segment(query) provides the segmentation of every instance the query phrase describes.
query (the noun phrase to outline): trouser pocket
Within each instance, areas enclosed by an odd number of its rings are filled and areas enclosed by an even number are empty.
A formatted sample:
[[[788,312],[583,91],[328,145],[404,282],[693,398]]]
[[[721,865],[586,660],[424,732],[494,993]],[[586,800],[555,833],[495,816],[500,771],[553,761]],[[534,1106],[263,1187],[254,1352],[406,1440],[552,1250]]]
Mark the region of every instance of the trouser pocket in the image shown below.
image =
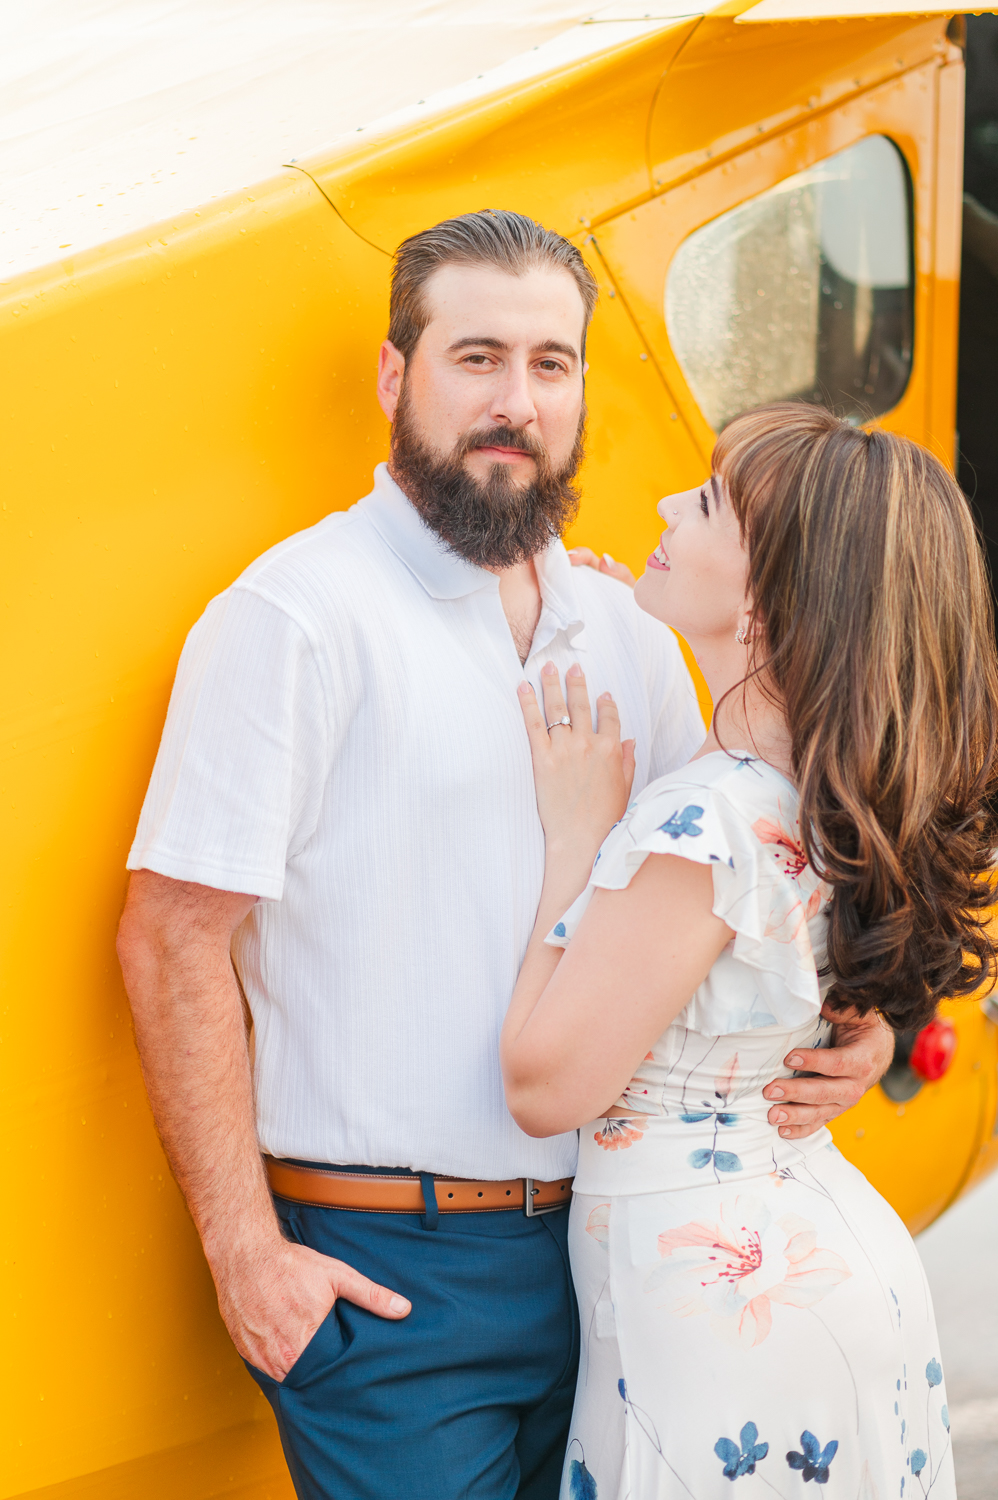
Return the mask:
[[[347,1349],[350,1340],[339,1317],[339,1298],[299,1355],[280,1384],[282,1388],[296,1390],[301,1389],[314,1381],[324,1379]]]

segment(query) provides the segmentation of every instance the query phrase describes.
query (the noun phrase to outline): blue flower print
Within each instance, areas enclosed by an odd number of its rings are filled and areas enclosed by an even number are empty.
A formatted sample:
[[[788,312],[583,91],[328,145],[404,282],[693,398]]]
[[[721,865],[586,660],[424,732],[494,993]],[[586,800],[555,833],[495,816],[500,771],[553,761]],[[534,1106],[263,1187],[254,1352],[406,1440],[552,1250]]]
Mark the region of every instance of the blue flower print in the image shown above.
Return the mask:
[[[697,1170],[704,1168],[712,1162],[717,1171],[726,1173],[739,1172],[743,1169],[740,1159],[735,1153],[719,1150],[713,1150],[706,1148],[698,1148],[690,1153],[687,1159],[689,1166]]]
[[[626,1379],[620,1378],[617,1384],[618,1392],[622,1400],[627,1401]]]
[[[688,805],[680,813],[673,812],[667,820],[660,826],[659,831],[666,833],[675,840],[684,835],[692,837],[700,836],[704,830],[695,823],[696,818],[702,817],[704,809],[696,805]]]
[[[569,1465],[569,1494],[570,1500],[597,1500],[597,1486],[595,1480],[583,1461],[572,1459]]]
[[[820,1485],[828,1482],[830,1465],[837,1451],[839,1445],[837,1440],[828,1441],[823,1451],[818,1439],[809,1431],[805,1430],[800,1437],[802,1452],[791,1451],[786,1454],[786,1460],[791,1469],[802,1470],[804,1483],[813,1480]]]
[[[946,1430],[950,1432],[950,1422],[947,1405],[943,1405],[940,1413],[942,1422]]]
[[[739,1114],[727,1108],[728,1101],[734,1089],[738,1074],[738,1056],[735,1052],[723,1065],[715,1080],[714,1100],[704,1099],[684,1108],[679,1118],[682,1123],[690,1125],[702,1125],[709,1121],[713,1124],[711,1148],[703,1147],[691,1151],[687,1158],[688,1165],[699,1171],[713,1162],[715,1180],[720,1181],[719,1173],[739,1172],[743,1169],[740,1159],[734,1152],[717,1149],[720,1128],[735,1126],[739,1121]]]
[[[913,1475],[918,1476],[924,1468],[927,1462],[927,1454],[922,1450],[917,1448],[910,1454],[910,1464]]]
[[[765,1458],[769,1450],[768,1442],[758,1443],[758,1430],[755,1423],[749,1422],[742,1427],[739,1437],[740,1447],[727,1437],[721,1437],[714,1446],[714,1452],[724,1465],[723,1472],[724,1476],[733,1481],[740,1476],[754,1474],[757,1462]]]
[[[925,1371],[925,1375],[930,1388],[940,1385],[943,1377],[940,1363],[935,1359],[931,1359],[927,1365]]]
[[[566,927],[565,923],[560,921],[555,926],[553,930],[554,936],[560,938],[564,938],[566,935]]]

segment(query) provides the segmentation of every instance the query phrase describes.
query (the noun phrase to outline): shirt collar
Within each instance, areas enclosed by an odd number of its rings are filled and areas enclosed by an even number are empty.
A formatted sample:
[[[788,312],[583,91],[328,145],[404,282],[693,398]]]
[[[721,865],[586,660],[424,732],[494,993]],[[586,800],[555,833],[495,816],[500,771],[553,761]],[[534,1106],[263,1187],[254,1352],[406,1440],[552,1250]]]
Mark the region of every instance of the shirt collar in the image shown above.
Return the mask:
[[[530,654],[534,655],[544,649],[559,631],[563,631],[574,649],[584,649],[584,617],[574,570],[562,541],[556,539],[534,559],[542,598],[542,612],[535,632]]]
[[[386,463],[376,465],[374,473],[374,490],[360,504],[364,513],[390,548],[413,574],[432,597],[440,599],[456,599],[489,587],[498,588],[498,580],[494,574],[467,561],[451,549],[424,523],[411,503],[390,475]]]
[[[417,511],[390,475],[386,463],[380,463],[374,470],[374,489],[360,504],[362,511],[385,542],[434,599],[456,599],[487,588],[498,590],[497,575],[464,559],[445,544],[421,519]],[[581,649],[584,620],[574,572],[563,544],[556,538],[535,560],[543,607],[531,654],[543,649],[560,629],[564,631],[574,646]]]

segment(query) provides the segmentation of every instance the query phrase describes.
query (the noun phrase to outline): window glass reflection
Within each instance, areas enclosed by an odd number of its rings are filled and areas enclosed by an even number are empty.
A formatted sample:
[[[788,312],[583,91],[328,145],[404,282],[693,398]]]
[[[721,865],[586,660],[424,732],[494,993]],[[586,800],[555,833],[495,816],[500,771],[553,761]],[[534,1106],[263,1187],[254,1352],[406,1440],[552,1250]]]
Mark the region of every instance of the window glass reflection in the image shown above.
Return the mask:
[[[909,177],[901,153],[885,136],[870,137],[792,177],[698,229],[678,248],[667,277],[665,313],[670,342],[690,387],[708,421],[716,430],[738,413],[765,401],[797,397],[825,404],[857,421],[885,412],[901,398],[911,369],[913,308]]]

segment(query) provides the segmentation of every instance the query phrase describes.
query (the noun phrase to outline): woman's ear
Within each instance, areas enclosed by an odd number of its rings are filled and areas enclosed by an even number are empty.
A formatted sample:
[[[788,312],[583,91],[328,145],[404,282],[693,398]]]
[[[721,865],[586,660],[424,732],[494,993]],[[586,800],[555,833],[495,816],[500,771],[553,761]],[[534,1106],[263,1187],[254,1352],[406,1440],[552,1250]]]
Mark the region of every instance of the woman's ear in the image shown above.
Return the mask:
[[[738,644],[748,647],[753,639],[751,632],[752,624],[752,606],[748,603],[739,617],[735,637]]]

